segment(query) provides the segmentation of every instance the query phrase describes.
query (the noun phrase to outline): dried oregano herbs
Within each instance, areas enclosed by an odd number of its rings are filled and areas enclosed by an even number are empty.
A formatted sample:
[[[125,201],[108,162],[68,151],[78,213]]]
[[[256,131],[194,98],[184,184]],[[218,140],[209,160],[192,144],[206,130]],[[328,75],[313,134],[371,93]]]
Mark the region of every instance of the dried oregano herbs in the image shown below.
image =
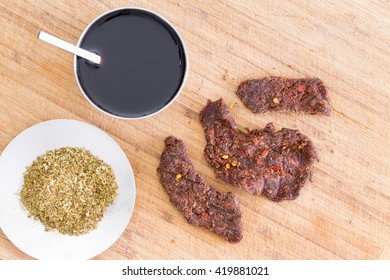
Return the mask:
[[[45,226],[47,230],[58,230],[61,234],[76,235],[85,234],[95,229],[98,223],[102,219],[107,207],[113,203],[118,193],[118,188],[115,180],[115,176],[111,167],[103,161],[92,155],[88,150],[81,148],[64,147],[46,152],[45,154],[38,157],[31,166],[27,167],[24,176],[24,183],[20,192],[20,198],[23,205],[35,219],[40,220]]]

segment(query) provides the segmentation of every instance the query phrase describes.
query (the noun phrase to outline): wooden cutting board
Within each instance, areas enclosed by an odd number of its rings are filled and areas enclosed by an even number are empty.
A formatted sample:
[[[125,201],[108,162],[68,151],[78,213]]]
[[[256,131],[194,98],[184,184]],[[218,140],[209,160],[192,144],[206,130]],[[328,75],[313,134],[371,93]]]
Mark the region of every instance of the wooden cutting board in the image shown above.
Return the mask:
[[[43,1],[1,1],[0,8],[0,152],[18,134],[29,127],[45,120],[67,118],[88,122],[108,132],[125,151],[134,170],[137,189],[135,210],[127,229],[118,241],[95,259],[390,259],[390,13],[389,0],[375,1],[167,1]],[[185,88],[180,96],[168,109],[153,117],[137,121],[119,120],[100,113],[85,100],[78,88],[73,74],[73,55],[37,40],[37,32],[42,29],[75,44],[83,29],[96,17],[111,9],[129,5],[147,8],[159,13],[175,25],[184,39],[188,49],[190,70]],[[304,187],[300,197],[294,201],[275,203],[234,188],[216,178],[203,157],[205,138],[197,115],[209,99],[215,100],[221,96],[227,103],[236,103],[232,113],[241,129],[261,128],[272,121],[278,129],[284,127],[298,129],[312,139],[319,153],[320,161],[315,164],[313,180]],[[207,181],[219,190],[235,192],[241,204],[245,225],[243,241],[233,245],[205,230],[189,225],[173,206],[159,183],[156,171],[165,138],[171,134],[185,141],[191,160]],[[288,113],[269,113],[255,115],[244,106],[235,94],[238,84],[245,79],[262,77],[272,75],[294,77],[320,77],[328,87],[334,114],[330,117]],[[0,230],[0,259],[29,259],[30,257],[18,250]]]

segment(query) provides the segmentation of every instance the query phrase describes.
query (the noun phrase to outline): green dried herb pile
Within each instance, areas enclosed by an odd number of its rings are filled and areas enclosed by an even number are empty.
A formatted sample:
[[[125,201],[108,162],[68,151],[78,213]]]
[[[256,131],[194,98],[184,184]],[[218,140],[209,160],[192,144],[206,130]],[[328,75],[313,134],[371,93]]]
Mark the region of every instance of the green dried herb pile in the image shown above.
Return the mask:
[[[111,167],[103,161],[93,155],[87,150],[83,148],[71,147],[65,147],[46,152],[45,154],[40,156],[33,162],[31,166],[26,167],[24,175],[24,183],[20,192],[20,199],[22,204],[29,212],[32,217],[41,221],[45,226],[47,230],[58,230],[60,233],[70,235],[78,235],[85,234],[96,228],[98,223],[102,219],[107,207],[113,203],[117,195],[118,191],[114,173]]]

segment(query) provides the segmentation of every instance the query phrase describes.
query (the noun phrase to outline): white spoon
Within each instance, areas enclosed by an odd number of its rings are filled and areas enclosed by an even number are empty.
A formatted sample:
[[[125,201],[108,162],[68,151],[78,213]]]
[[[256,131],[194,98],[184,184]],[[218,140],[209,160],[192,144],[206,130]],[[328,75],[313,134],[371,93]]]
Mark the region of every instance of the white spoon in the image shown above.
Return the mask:
[[[42,31],[41,30],[38,34],[39,39],[58,47],[74,54],[97,64],[101,64],[101,58],[99,55],[78,47],[54,36]]]

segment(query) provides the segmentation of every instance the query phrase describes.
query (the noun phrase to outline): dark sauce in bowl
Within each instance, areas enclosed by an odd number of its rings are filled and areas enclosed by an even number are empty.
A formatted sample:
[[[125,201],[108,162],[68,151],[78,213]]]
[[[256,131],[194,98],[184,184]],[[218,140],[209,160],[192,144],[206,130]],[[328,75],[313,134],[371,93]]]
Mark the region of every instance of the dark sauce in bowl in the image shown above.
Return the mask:
[[[76,73],[79,83],[88,99],[99,108],[112,115],[124,118],[141,118],[157,112],[170,103],[179,92],[185,79],[186,67],[186,56],[184,46],[177,32],[167,23],[155,14],[143,10],[129,9],[116,10],[104,15],[94,22],[81,38],[79,43],[81,47],[99,54],[102,58],[102,63],[97,66],[80,57],[76,57]]]

